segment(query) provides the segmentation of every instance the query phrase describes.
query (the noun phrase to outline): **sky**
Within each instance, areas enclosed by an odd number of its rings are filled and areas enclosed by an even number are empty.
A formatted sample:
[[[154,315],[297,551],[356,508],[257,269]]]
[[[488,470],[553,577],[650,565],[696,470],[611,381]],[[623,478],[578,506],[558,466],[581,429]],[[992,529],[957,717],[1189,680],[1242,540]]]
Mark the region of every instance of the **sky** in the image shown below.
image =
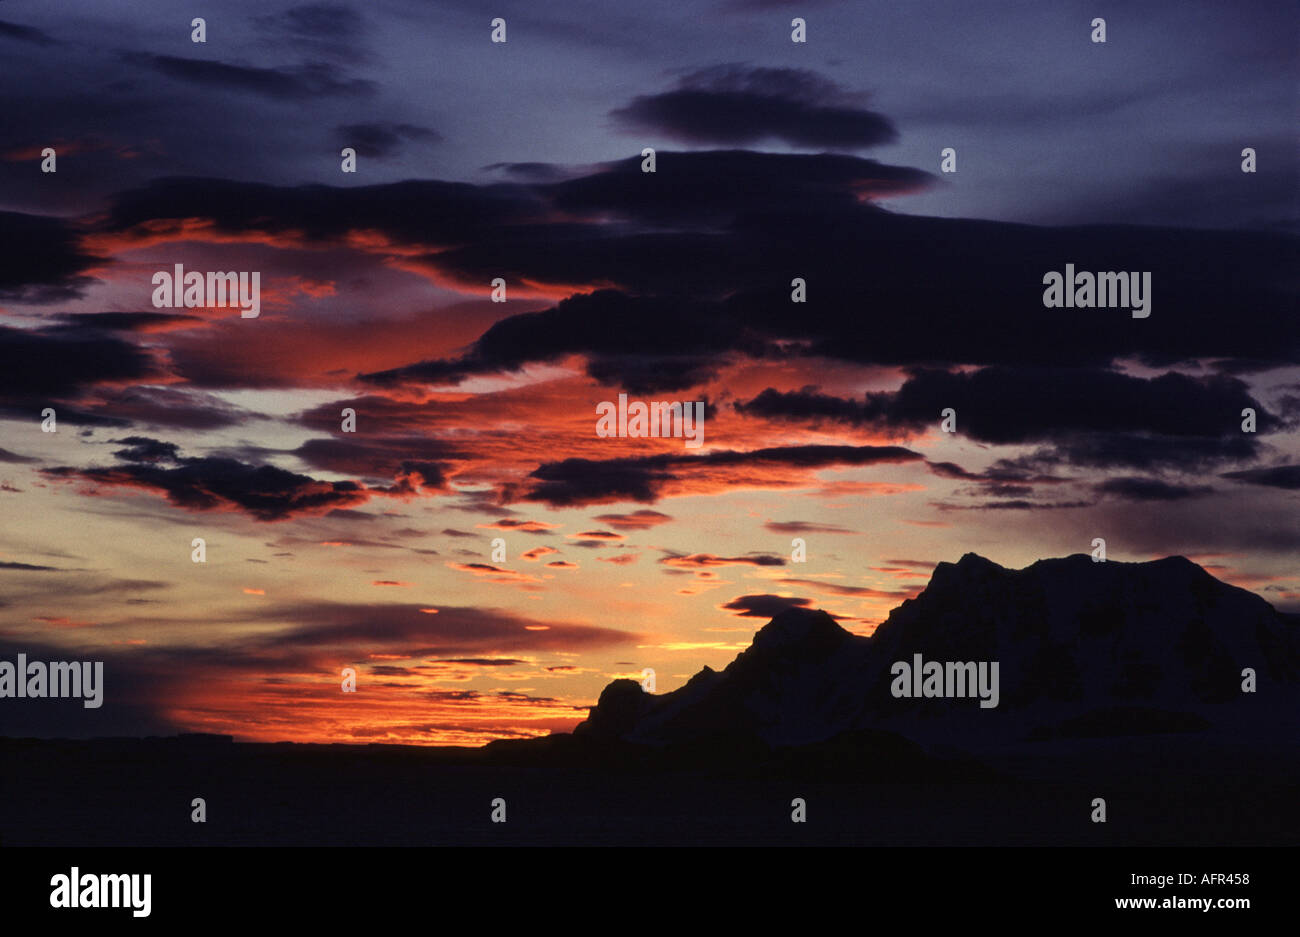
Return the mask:
[[[0,701],[0,733],[73,737],[218,732],[253,740],[473,745],[572,729],[611,679],[654,671],[657,693],[729,662],[772,615],[789,606],[823,608],[862,635],[923,588],[934,565],[973,551],[1012,568],[1105,545],[1112,561],[1183,555],[1284,610],[1300,611],[1298,211],[1296,7],[1288,3],[1039,4],[694,2],[677,4],[400,2],[54,5],[2,1],[0,20],[0,659],[104,660],[105,705],[90,711],[75,701]],[[1150,311],[1044,306],[1045,273],[1074,269],[1151,273]],[[630,400],[703,403],[703,442],[598,435],[599,404]],[[225,306],[156,307],[154,275],[183,270],[258,272],[260,315]],[[341,692],[342,669],[357,671],[357,692]],[[790,41],[794,16],[805,19],[807,42]],[[493,17],[506,20],[506,42],[491,41]]]

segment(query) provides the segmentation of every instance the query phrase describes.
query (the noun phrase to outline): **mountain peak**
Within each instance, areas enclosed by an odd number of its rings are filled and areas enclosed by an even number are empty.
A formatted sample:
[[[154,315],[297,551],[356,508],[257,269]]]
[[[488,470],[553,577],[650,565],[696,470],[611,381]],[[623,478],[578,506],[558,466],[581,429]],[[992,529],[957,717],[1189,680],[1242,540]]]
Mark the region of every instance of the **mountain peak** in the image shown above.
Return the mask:
[[[761,738],[769,745],[802,745],[865,729],[897,730],[915,741],[962,742],[964,746],[1020,744],[1041,727],[1105,724],[1118,733],[1148,726],[1133,712],[1157,711],[1196,716],[1162,725],[1199,725],[1202,718],[1220,731],[1254,715],[1252,699],[1242,700],[1241,675],[1247,665],[1268,676],[1270,696],[1261,703],[1292,713],[1300,690],[1300,637],[1291,623],[1259,596],[1218,580],[1184,556],[1144,562],[1094,562],[1089,554],[1042,559],[1022,569],[1009,569],[972,552],[953,562],[938,562],[928,587],[893,610],[869,638],[852,635],[825,611],[794,606],[773,617],[722,672],[703,668],[682,687],[661,695],[647,694],[631,679],[612,682],[576,733],[657,745],[712,738],[729,733]],[[989,710],[961,696],[901,697],[894,693],[896,663],[913,661],[919,653],[926,661],[996,663],[997,703]]]
[[[825,611],[801,608],[790,608],[780,613],[756,633],[752,641],[751,647],[764,650],[774,650],[808,646],[822,646],[838,642],[850,634],[838,624],[832,616]]]
[[[1008,572],[1004,567],[974,552],[967,552],[955,563],[943,561],[938,562],[931,573],[930,586],[942,588],[950,586],[957,587],[974,579]]]

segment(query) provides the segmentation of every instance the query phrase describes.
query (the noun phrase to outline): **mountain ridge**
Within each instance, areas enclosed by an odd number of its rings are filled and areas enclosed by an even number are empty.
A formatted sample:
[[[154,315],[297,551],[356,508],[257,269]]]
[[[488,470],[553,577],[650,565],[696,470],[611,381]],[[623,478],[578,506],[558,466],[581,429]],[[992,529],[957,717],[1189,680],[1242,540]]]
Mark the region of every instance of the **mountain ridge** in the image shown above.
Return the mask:
[[[680,743],[721,733],[740,733],[773,745],[813,745],[847,732],[890,729],[911,739],[970,749],[1080,734],[1138,735],[1155,731],[1250,731],[1252,719],[1263,724],[1280,708],[1300,709],[1300,649],[1295,616],[1285,615],[1256,594],[1221,581],[1187,557],[1173,556],[1145,562],[1095,561],[1087,553],[1041,560],[1015,571],[969,551],[954,563],[938,562],[923,592],[894,608],[871,637],[853,635],[822,610],[793,607],[773,617],[721,672],[704,667],[679,689],[660,695],[646,694],[634,680],[610,683],[574,736],[657,745]],[[970,698],[899,698],[894,665],[916,660],[999,663],[1000,697],[992,708]],[[1244,668],[1255,670],[1256,693],[1242,692]]]

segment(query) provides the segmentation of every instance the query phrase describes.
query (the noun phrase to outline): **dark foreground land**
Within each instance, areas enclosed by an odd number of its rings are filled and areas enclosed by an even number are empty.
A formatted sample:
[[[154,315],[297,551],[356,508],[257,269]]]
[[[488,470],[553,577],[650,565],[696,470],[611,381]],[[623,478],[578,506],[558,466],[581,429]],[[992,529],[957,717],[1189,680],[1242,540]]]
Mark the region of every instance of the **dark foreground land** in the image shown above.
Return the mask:
[[[477,750],[379,746],[236,744],[220,737],[73,741],[0,739],[0,842],[7,846],[217,845],[782,844],[897,845],[1293,845],[1300,840],[1300,758],[1218,750],[1209,759],[1190,736],[1153,736],[1066,754],[1041,753],[974,762],[933,759],[896,736],[880,732],[796,750],[772,750],[731,738],[653,755],[632,747],[589,747],[567,735],[531,743],[499,743]],[[792,798],[807,801],[807,823],[791,822]],[[191,822],[191,800],[206,800],[207,823]],[[1092,823],[1092,800],[1106,799],[1107,823]],[[493,799],[506,801],[506,823],[492,823]]]
[[[364,745],[240,744],[215,736],[77,741],[0,740],[0,835],[6,845],[167,845],[726,844],[1218,846],[1296,845],[1300,835],[1300,621],[1179,556],[1146,563],[1095,563],[1081,554],[1012,571],[969,553],[955,564],[939,563],[926,590],[891,613],[870,639],[848,633],[827,612],[793,607],[774,617],[723,671],[704,668],[680,688],[656,696],[627,678],[612,681],[575,733],[528,741],[499,741],[477,750]],[[895,682],[896,665],[915,660],[993,662],[1001,675],[997,699],[972,701],[965,692],[908,693]],[[195,797],[206,802],[206,823],[190,821]],[[807,822],[791,822],[795,799],[803,800]]]

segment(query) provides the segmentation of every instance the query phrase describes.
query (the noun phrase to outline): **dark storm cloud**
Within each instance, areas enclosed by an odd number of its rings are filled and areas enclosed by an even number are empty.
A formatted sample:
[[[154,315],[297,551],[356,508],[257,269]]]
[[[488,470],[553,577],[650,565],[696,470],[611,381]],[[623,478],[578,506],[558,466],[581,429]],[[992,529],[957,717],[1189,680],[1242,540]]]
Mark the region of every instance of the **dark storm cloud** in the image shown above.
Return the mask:
[[[783,392],[769,386],[750,401],[736,401],[733,406],[737,412],[778,420],[803,420],[810,421],[827,420],[855,425],[883,422],[880,408],[868,406],[867,402],[847,399],[819,393],[815,387],[807,387],[797,391]]]
[[[588,355],[588,374],[602,383],[623,385],[630,393],[690,387],[711,374],[716,363],[704,353],[712,353],[735,343],[736,323],[710,313],[702,304],[651,297],[633,297],[610,289],[570,297],[549,310],[510,317],[494,324],[474,344],[467,354],[457,359],[426,362],[362,376],[362,380],[382,386],[412,382],[453,383],[473,374],[516,370],[531,362],[555,360],[576,352]]]
[[[1291,490],[1300,490],[1300,465],[1282,465],[1271,467],[1265,467],[1224,473],[1222,477],[1255,485]]]
[[[943,363],[1104,369],[1118,358],[1133,357],[1155,367],[1194,360],[1250,361],[1257,370],[1300,360],[1300,326],[1286,272],[1294,254],[1294,239],[1280,235],[1122,228],[1048,228],[892,215],[858,202],[847,178],[827,178],[825,163],[768,173],[770,154],[679,154],[686,162],[669,192],[642,179],[634,163],[538,189],[567,212],[610,212],[630,220],[595,234],[588,226],[509,225],[494,237],[430,255],[429,262],[467,279],[487,282],[492,276],[564,283],[617,281],[627,289],[574,297],[547,311],[501,321],[461,357],[418,363],[364,376],[375,383],[447,383],[575,353],[588,354],[588,374],[605,384],[673,391],[708,380],[733,354],[774,357],[810,354],[865,364],[921,366]],[[1153,319],[1135,321],[1126,310],[1043,308],[1043,275],[1069,262],[1081,270],[1151,270]],[[919,402],[963,379],[938,375],[915,381],[907,392]],[[822,399],[820,415],[850,420],[872,414]],[[793,310],[789,282],[795,273],[807,281],[808,303]],[[974,390],[993,390],[1015,374],[983,375]],[[1224,329],[1223,309],[1246,309],[1241,327]],[[673,224],[675,231],[627,233],[627,225]],[[1106,406],[1123,376],[1100,377]],[[934,276],[934,257],[942,255],[945,276]],[[745,181],[752,168],[762,168],[751,191]],[[739,169],[741,197],[726,170]],[[1174,316],[1176,328],[1155,322]],[[681,336],[670,350],[668,336]]]
[[[1285,276],[1295,239],[1263,234],[1120,228],[1048,228],[891,215],[859,201],[859,189],[871,190],[882,167],[848,156],[724,152],[662,154],[659,174],[642,174],[636,159],[609,164],[585,175],[553,184],[476,186],[440,183],[408,183],[343,190],[320,186],[281,188],[229,182],[174,180],[122,195],[112,208],[110,226],[117,229],[157,218],[210,217],[221,231],[305,232],[309,238],[340,238],[350,230],[374,229],[401,240],[445,248],[424,260],[459,278],[485,282],[495,275],[544,282],[624,281],[641,295],[603,293],[529,318],[504,319],[461,358],[422,362],[366,376],[374,382],[451,382],[577,351],[590,354],[589,370],[603,382],[678,389],[712,376],[729,354],[763,353],[784,339],[818,355],[871,364],[946,363],[1101,366],[1130,355],[1156,365],[1204,357],[1280,364],[1300,357],[1300,333]],[[1133,320],[1125,310],[1044,309],[1042,275],[1068,262],[1086,270],[1152,270],[1152,320]],[[792,315],[789,280],[775,270],[796,272],[808,282],[808,303]],[[623,221],[545,224],[554,211]],[[1221,310],[1248,309],[1240,328],[1223,329]],[[946,276],[933,276],[933,257],[943,255]],[[1157,327],[1169,315],[1177,315],[1178,328]],[[690,304],[670,308],[662,300],[670,296]],[[641,317],[640,330],[628,334],[628,321]]]
[[[866,96],[849,92],[832,81],[806,69],[753,67],[732,64],[715,66],[686,74],[671,91],[639,96],[626,106],[612,111],[609,115],[627,131],[656,134],[692,143],[748,145],[766,140],[778,140],[792,145],[824,149],[850,149],[892,142],[898,135],[888,119],[862,106]]]
[[[860,401],[825,395],[810,387],[785,393],[769,387],[749,401],[736,402],[737,411],[767,419],[838,423],[896,432],[916,432],[936,424],[944,407],[955,408],[958,432],[991,445],[1050,443],[1026,454],[997,460],[984,472],[971,472],[951,462],[929,463],[931,472],[952,479],[984,482],[979,494],[1022,500],[984,504],[989,509],[1027,508],[1034,503],[1024,500],[1032,484],[1064,482],[1052,471],[1062,466],[1198,473],[1228,463],[1258,459],[1262,445],[1257,436],[1240,432],[1241,410],[1254,408],[1261,433],[1282,431],[1287,424],[1253,397],[1244,381],[1223,374],[1195,377],[1173,371],[1146,379],[1100,368],[1056,369],[1024,367],[991,367],[967,373],[915,368],[898,391],[867,393]],[[1135,499],[1169,499],[1205,493],[1204,489],[1117,479],[1104,493]],[[1063,502],[1048,506],[1078,506],[1077,502]]]
[[[622,354],[589,356],[586,366],[587,375],[604,386],[620,387],[633,395],[687,390],[704,384],[717,377],[722,362],[702,356],[679,356],[665,355],[657,357],[646,355]]]
[[[1277,235],[1128,228],[1045,228],[868,213],[790,241],[779,269],[796,271],[808,281],[808,308],[792,316],[788,279],[736,292],[726,303],[752,328],[810,340],[809,352],[858,363],[917,365],[948,363],[1099,367],[1122,357],[1135,357],[1155,367],[1198,358],[1256,358],[1286,365],[1300,358],[1300,319],[1294,315],[1295,295],[1286,278],[1295,254],[1295,239]],[[1136,270],[1152,272],[1152,317],[1137,321],[1124,309],[1051,309],[1043,307],[1043,274],[1063,270],[1068,261],[1079,271]],[[1225,329],[1226,309],[1242,309],[1247,321]],[[935,257],[941,257],[944,276],[936,276]],[[1168,326],[1155,324],[1163,314]]]
[[[335,132],[340,146],[352,146],[359,156],[382,159],[393,155],[407,142],[439,143],[442,138],[437,132],[426,128],[404,123],[363,123],[339,126]]]
[[[154,219],[208,218],[220,233],[233,234],[260,232],[279,234],[300,232],[310,241],[333,241],[352,231],[376,230],[402,242],[438,246],[492,237],[497,228],[543,218],[545,207],[538,198],[520,186],[504,184],[485,186],[436,181],[413,181],[345,189],[322,185],[286,187],[218,179],[158,179],[143,187],[116,195],[104,228],[116,232]]]
[[[370,493],[356,482],[325,482],[269,465],[255,466],[224,457],[180,457],[174,445],[138,436],[121,440],[130,446],[115,453],[128,464],[107,468],[55,467],[41,470],[47,477],[75,479],[116,487],[134,488],[160,494],[175,506],[193,511],[239,510],[261,521],[279,521],[301,514],[321,514],[334,507],[346,507],[366,501]]]
[[[39,409],[56,401],[75,399],[85,390],[101,382],[141,381],[160,376],[150,352],[109,333],[96,330],[58,327],[37,330],[17,329],[0,326],[0,405],[9,410],[35,406]],[[76,422],[72,413],[58,412],[58,418]]]
[[[742,467],[754,471],[797,468],[811,469],[842,465],[858,466],[923,460],[921,455],[905,448],[893,446],[849,446],[805,445],[767,448],[743,452],[722,450],[699,455],[662,454],[606,460],[571,458],[541,465],[528,476],[530,480],[518,491],[508,488],[506,494],[513,500],[541,501],[555,507],[603,503],[624,500],[651,502],[658,500],[667,486],[686,481],[703,486],[708,484],[710,474],[730,468]]]
[[[91,280],[82,273],[101,259],[85,253],[77,246],[75,233],[69,224],[60,219],[0,210],[0,298],[31,303],[53,303],[78,297]]]
[[[378,88],[372,81],[347,77],[337,66],[319,62],[273,68],[235,65],[222,62],[137,52],[122,52],[121,57],[126,62],[152,70],[169,77],[211,89],[222,89],[259,94],[270,98],[305,101],[334,96],[352,96],[373,94]]]
[[[825,420],[886,429],[917,431],[936,423],[943,408],[955,408],[960,432],[984,443],[1007,444],[1054,439],[1081,432],[1142,433],[1172,436],[1223,437],[1240,433],[1241,410],[1254,408],[1260,433],[1282,429],[1282,421],[1251,396],[1245,382],[1222,374],[1195,378],[1174,371],[1147,379],[1098,368],[991,367],[965,373],[934,369],[915,369],[897,391],[869,393],[860,401],[824,395],[811,388],[785,393],[769,387],[750,401],[735,403],[736,411],[773,419]]]

